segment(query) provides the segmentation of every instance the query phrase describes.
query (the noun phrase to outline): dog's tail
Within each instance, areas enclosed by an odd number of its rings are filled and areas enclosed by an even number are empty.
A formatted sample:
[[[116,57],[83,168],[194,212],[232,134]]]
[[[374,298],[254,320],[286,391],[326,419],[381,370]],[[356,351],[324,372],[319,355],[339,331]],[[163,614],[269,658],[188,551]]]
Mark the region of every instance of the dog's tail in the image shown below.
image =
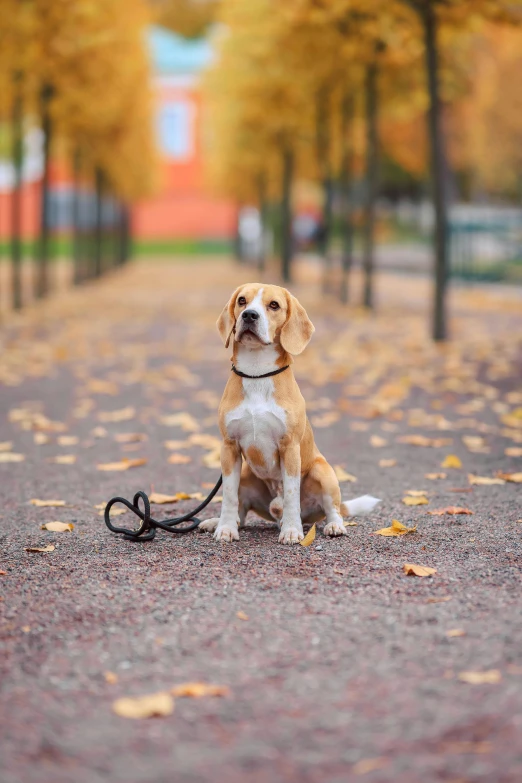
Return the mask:
[[[380,502],[380,499],[368,495],[364,495],[349,501],[345,501],[341,503],[340,509],[342,517],[361,516],[370,514],[375,507]]]

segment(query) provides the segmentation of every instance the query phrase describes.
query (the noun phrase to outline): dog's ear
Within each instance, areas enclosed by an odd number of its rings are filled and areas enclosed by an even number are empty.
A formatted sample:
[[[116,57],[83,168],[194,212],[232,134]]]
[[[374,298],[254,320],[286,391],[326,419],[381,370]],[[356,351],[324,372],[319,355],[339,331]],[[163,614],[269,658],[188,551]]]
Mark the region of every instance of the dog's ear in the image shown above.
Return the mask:
[[[233,293],[221,313],[217,321],[217,328],[226,348],[228,348],[232,334],[234,331],[236,323],[234,313],[237,296],[242,287],[240,285]]]
[[[281,330],[280,337],[280,341],[282,346],[286,352],[292,355],[298,355],[305,349],[309,342],[315,329],[304,308],[295,297],[286,291],[288,303],[288,314],[287,319]]]

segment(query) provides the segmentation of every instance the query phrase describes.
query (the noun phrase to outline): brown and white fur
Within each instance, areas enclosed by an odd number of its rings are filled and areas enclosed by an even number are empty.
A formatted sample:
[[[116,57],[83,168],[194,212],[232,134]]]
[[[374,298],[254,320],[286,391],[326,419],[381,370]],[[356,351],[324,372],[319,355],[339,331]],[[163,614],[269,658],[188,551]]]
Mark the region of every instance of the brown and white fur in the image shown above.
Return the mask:
[[[301,353],[310,341],[314,328],[304,308],[286,289],[274,285],[246,284],[236,289],[218,319],[217,326],[226,348],[233,341],[233,365],[247,375],[258,376],[290,364],[281,374],[266,378],[244,378],[232,373],[226,386],[219,409],[219,424],[223,440],[221,455],[223,494],[221,516],[201,523],[200,530],[213,532],[217,541],[239,540],[239,530],[250,510],[265,519],[278,522],[280,526],[279,542],[286,544],[295,544],[303,539],[303,524],[327,520],[323,532],[331,537],[347,534],[342,517],[371,512],[378,500],[367,495],[342,504],[339,484],[335,473],[315,444],[312,429],[306,414],[305,402],[292,371],[292,357]]]

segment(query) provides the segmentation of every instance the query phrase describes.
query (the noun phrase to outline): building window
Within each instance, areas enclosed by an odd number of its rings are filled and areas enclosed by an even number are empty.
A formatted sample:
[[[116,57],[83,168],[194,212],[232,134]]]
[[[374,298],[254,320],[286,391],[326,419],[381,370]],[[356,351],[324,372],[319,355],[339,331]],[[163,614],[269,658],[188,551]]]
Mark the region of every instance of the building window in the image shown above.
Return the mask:
[[[166,158],[177,160],[187,160],[193,156],[193,106],[187,101],[178,100],[165,102],[159,109],[158,124],[160,150]]]

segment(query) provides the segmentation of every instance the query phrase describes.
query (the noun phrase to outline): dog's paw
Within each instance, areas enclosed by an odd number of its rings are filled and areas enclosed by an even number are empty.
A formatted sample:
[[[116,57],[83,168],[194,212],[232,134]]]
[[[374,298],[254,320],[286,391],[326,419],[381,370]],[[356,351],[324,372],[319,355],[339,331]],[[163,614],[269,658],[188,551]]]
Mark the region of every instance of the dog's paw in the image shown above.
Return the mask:
[[[216,541],[231,542],[235,540],[239,540],[239,534],[237,529],[230,527],[226,525],[218,525],[214,533],[214,538]]]
[[[303,530],[296,527],[288,527],[282,529],[279,536],[279,543],[286,544],[296,544],[300,542],[304,537]]]
[[[216,529],[219,523],[219,518],[211,518],[206,520],[205,520],[200,523],[197,529],[200,531],[213,533]]]
[[[335,537],[340,536],[347,535],[347,530],[343,524],[342,520],[335,520],[328,523],[324,526],[323,532],[325,536]]]

